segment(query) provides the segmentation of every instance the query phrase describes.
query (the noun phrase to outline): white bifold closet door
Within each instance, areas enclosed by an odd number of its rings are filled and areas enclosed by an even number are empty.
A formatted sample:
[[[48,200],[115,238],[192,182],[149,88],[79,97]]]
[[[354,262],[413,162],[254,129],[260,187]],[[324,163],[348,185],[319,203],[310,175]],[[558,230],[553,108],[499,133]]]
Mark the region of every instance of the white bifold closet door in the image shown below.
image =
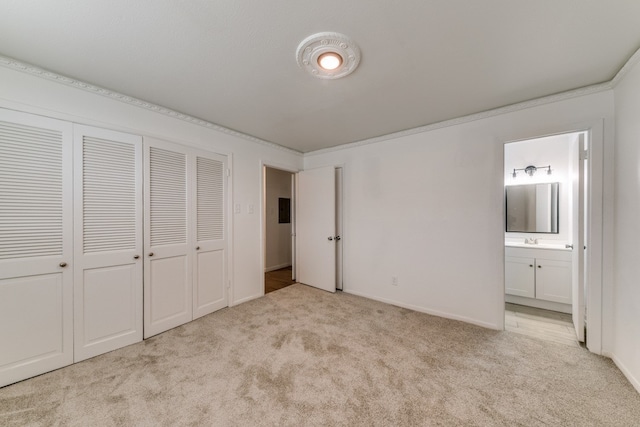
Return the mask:
[[[227,261],[225,212],[227,207],[226,176],[226,157],[209,153],[197,152],[192,159],[192,165],[195,170],[195,182],[192,199],[195,203],[192,234],[195,242],[193,301],[193,319],[197,318],[213,312],[228,305],[226,270]]]
[[[187,167],[187,149],[178,145],[145,138],[145,240],[144,315],[144,337],[147,338],[192,320],[192,264],[190,255],[187,225],[191,210],[187,197],[190,191]]]
[[[145,140],[145,258],[144,337],[149,337],[185,323],[228,305],[227,286],[227,268],[226,210],[227,206],[226,157],[200,151],[150,138]]]
[[[74,359],[77,362],[142,340],[143,270],[142,255],[142,137],[103,129],[74,125],[75,182],[74,307],[75,322]]]
[[[73,341],[72,212],[73,171],[72,166],[72,123],[0,109],[0,387],[5,385],[67,365],[73,362]]]

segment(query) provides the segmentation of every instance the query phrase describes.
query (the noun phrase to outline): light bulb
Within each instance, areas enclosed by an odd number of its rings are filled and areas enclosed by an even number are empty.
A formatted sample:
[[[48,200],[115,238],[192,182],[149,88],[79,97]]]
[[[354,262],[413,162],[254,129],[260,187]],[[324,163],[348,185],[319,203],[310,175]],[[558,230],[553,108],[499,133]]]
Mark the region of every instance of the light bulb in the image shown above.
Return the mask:
[[[317,61],[319,66],[323,69],[328,71],[332,71],[336,69],[341,66],[342,62],[342,57],[338,54],[334,52],[326,52],[319,56]]]

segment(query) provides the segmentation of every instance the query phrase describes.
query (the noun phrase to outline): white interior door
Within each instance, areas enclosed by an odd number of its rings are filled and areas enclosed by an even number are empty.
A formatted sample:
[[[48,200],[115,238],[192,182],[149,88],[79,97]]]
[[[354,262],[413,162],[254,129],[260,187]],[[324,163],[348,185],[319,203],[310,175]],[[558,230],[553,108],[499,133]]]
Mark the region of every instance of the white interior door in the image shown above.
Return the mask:
[[[297,174],[298,183],[297,187],[296,232],[298,253],[297,264],[297,276],[299,282],[335,293],[336,287],[336,256],[335,233],[336,229],[335,182],[335,167],[325,167],[301,172]]]
[[[226,267],[227,263],[227,253],[226,220],[225,216],[227,204],[226,177],[226,156],[203,153],[199,153],[191,159],[195,164],[193,168],[195,172],[195,182],[192,199],[195,203],[194,215],[192,231],[194,235],[195,246],[193,286],[193,319],[197,318],[228,306],[227,279]]]
[[[142,231],[142,137],[74,124],[75,177],[74,288],[74,361],[80,361],[142,340],[143,328],[142,315],[143,294]]]
[[[73,363],[73,281],[72,266],[73,220],[72,189],[73,183],[72,154],[72,127],[71,123],[0,109],[0,354],[0,387],[5,385]]]
[[[584,197],[585,191],[586,177],[584,163],[585,157],[585,147],[584,134],[580,134],[576,140],[573,158],[574,177],[572,190],[573,198],[572,203],[573,207],[572,216],[573,227],[572,234],[573,238],[572,281],[572,317],[577,337],[580,342],[585,342],[585,337],[584,329],[585,323],[585,271],[584,264],[585,256],[584,252],[585,242],[584,238],[585,232],[585,202]]]
[[[145,197],[144,312],[144,337],[147,338],[192,320],[192,267],[189,252],[191,242],[188,233],[187,223],[191,210],[188,201],[189,190],[188,186],[187,151],[184,147],[152,139],[145,139],[144,149],[145,155]]]

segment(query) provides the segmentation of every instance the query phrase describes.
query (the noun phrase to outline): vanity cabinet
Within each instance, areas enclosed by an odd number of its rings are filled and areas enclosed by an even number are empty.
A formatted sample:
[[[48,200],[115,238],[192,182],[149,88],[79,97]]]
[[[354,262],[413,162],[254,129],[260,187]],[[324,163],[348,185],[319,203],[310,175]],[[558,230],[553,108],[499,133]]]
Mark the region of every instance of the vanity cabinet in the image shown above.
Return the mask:
[[[572,304],[571,257],[571,251],[513,247],[506,247],[505,254],[505,288],[507,294],[522,297],[565,304]]]

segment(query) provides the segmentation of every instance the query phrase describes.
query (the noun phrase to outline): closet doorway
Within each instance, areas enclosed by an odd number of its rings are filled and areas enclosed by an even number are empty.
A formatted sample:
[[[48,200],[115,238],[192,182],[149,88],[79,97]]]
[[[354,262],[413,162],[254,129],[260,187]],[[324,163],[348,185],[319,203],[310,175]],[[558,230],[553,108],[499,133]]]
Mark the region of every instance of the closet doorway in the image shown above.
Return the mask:
[[[294,243],[294,173],[268,166],[263,166],[263,173],[264,190],[263,199],[263,219],[265,240],[264,245],[264,294],[282,289],[295,283],[295,275],[294,260],[295,256]]]

